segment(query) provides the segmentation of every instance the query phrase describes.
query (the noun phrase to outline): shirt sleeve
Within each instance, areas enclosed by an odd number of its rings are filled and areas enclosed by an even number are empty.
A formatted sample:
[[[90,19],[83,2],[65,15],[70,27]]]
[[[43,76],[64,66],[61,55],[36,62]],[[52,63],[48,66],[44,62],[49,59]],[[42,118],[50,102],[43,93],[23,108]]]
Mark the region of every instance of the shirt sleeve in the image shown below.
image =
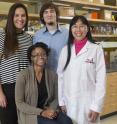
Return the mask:
[[[1,65],[1,61],[3,54],[3,49],[4,41],[3,43],[4,39],[4,36],[2,31],[0,34],[0,84],[1,82],[1,72],[2,74]]]
[[[64,84],[63,77],[64,69],[63,71],[65,64],[64,58],[65,58],[64,54],[64,50],[62,49],[61,53],[59,58],[57,71],[58,75],[58,94],[59,106],[64,106],[65,104],[64,93],[63,82]]]
[[[39,38],[39,35],[37,31],[36,33],[33,37],[33,44],[37,43]]]
[[[96,60],[97,58],[96,63],[96,86],[94,98],[90,108],[92,110],[100,113],[102,109],[104,101],[105,92],[106,86],[105,87],[106,81],[106,72],[105,63],[103,50],[101,46],[99,46],[97,50],[97,55]]]

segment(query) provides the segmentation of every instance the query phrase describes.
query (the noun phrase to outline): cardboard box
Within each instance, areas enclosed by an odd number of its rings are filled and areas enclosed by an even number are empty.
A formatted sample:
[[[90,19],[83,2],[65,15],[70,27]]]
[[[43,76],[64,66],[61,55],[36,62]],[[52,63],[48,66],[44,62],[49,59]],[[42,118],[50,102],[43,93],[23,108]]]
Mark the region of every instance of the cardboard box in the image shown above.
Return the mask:
[[[89,12],[86,10],[75,10],[75,15],[87,15]]]
[[[112,11],[110,10],[104,10],[100,12],[100,14],[99,18],[102,19],[108,20],[111,21],[112,19]]]
[[[72,7],[65,7],[59,6],[58,8],[60,12],[60,16],[74,16],[75,15],[74,12],[74,8]]]

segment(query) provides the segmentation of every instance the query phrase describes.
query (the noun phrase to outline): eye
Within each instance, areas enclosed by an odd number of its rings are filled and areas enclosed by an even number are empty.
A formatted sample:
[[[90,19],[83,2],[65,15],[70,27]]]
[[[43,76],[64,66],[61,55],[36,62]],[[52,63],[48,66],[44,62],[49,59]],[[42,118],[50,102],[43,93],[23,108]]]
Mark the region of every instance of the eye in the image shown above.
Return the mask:
[[[20,16],[25,17],[26,17],[26,14],[23,14]]]
[[[49,11],[51,12],[49,13],[54,13],[56,11],[53,9]]]
[[[73,25],[72,28],[77,28],[77,26],[75,25]]]
[[[42,54],[37,54],[31,55],[33,58],[40,57],[46,58],[47,57],[46,53]]]
[[[45,11],[44,10],[44,14],[47,14],[49,12]]]
[[[19,17],[19,14],[15,14],[14,17]]]
[[[81,24],[80,28],[84,28],[83,24],[82,26]]]

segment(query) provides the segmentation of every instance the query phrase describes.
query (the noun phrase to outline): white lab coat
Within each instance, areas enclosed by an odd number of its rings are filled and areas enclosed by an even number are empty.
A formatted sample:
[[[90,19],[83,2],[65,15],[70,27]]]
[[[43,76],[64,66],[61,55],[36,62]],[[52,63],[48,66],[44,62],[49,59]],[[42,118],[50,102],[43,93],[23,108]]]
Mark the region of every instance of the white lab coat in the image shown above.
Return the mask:
[[[88,41],[87,41],[86,45],[82,48],[80,52],[76,55],[75,51],[75,47],[73,44],[71,52],[71,57],[70,62],[65,71],[63,71],[64,66],[66,62],[67,54],[67,46],[64,47],[61,52],[59,60],[57,72],[58,72],[58,86],[59,104],[60,106],[64,106],[65,105],[67,109],[67,115],[73,119],[74,124],[99,124],[100,120],[99,117],[96,122],[97,123],[91,123],[89,120],[88,116],[89,110],[92,110],[100,113],[102,109],[103,105],[104,98],[105,94],[105,77],[106,73],[105,66],[104,56],[102,48],[100,45],[94,44]]]

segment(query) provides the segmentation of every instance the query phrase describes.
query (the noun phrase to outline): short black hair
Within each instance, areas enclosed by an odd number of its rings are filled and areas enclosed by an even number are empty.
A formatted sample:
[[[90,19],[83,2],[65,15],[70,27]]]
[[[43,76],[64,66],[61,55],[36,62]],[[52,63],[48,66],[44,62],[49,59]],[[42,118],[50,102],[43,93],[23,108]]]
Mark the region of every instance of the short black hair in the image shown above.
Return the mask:
[[[49,49],[48,45],[44,44],[46,43],[41,42],[37,42],[37,43],[29,47],[27,51],[27,56],[30,63],[33,61],[31,61],[32,51],[37,48],[41,48],[45,50],[47,56],[49,56],[50,51],[50,47]]]
[[[56,14],[56,21],[58,21],[59,15],[60,15],[59,10],[56,5],[51,2],[48,2],[44,3],[40,10],[40,18],[41,22],[45,25],[45,22],[43,18],[43,14],[45,10],[50,8],[55,10]]]

